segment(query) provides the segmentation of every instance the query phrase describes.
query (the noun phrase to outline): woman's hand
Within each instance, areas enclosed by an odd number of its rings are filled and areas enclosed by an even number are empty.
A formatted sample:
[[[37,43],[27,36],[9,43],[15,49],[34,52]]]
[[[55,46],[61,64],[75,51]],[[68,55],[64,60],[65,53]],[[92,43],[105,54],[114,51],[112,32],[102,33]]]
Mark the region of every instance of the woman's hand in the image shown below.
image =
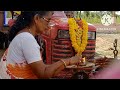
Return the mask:
[[[69,65],[73,65],[78,64],[81,62],[82,58],[82,57],[77,55],[72,57],[71,57],[69,61]]]

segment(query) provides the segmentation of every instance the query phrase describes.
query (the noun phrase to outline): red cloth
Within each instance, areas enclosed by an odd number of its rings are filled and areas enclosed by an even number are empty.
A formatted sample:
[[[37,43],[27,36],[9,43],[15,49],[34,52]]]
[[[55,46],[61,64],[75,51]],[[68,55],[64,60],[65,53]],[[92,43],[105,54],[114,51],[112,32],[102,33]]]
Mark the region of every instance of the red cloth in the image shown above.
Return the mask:
[[[94,77],[92,78],[95,79],[93,78],[98,79],[120,79],[120,60],[116,60],[107,67],[101,71]]]
[[[12,26],[15,22],[15,20],[14,19],[10,19],[8,22],[8,26],[11,27],[12,27]]]

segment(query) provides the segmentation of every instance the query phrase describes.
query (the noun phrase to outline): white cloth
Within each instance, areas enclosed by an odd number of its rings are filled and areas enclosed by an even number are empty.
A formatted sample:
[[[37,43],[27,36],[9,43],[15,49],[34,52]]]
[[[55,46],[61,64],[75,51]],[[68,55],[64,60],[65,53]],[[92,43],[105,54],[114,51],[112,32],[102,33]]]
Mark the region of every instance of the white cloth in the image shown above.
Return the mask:
[[[18,34],[12,41],[10,44],[9,49],[8,47],[7,61],[10,63],[14,63],[12,64],[18,63],[22,63],[27,62],[29,64],[37,61],[42,60],[40,53],[40,47],[35,39],[33,35],[27,32],[23,32],[23,33]]]

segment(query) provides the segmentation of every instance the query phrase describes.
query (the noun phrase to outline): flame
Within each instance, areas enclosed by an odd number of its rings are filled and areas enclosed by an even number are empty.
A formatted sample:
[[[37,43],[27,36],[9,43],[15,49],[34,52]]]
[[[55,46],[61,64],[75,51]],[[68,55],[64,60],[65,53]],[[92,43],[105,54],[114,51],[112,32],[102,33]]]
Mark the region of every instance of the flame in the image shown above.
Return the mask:
[[[83,63],[87,62],[86,61],[85,56],[83,59]]]

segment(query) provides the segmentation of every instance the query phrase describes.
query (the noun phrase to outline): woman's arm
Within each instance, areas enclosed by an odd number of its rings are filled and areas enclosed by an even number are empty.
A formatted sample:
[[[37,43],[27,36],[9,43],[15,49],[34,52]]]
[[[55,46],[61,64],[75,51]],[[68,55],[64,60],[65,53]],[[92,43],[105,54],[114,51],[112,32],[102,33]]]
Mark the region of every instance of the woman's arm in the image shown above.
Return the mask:
[[[50,65],[43,64],[45,63],[41,60],[30,64],[30,66],[31,66],[33,71],[37,76],[38,78],[45,79],[50,78],[56,75],[65,68],[65,64],[68,65],[72,65],[78,63],[80,61],[80,57],[78,56],[74,56],[74,57],[66,59],[62,59],[62,62],[61,60]],[[66,64],[63,63],[64,61],[65,63]]]
[[[79,56],[75,56],[71,58],[67,59],[63,59],[61,62],[61,60],[50,65],[48,65],[44,64],[44,63],[41,57],[40,48],[36,41],[35,41],[33,37],[32,39],[32,36],[30,40],[30,36],[29,37],[25,37],[21,39],[22,45],[21,44],[22,48],[22,51],[25,58],[25,59],[30,66],[31,66],[33,71],[37,76],[39,78],[50,78],[57,74],[66,67],[64,66],[66,62],[66,65],[69,65],[76,64],[80,58]]]

